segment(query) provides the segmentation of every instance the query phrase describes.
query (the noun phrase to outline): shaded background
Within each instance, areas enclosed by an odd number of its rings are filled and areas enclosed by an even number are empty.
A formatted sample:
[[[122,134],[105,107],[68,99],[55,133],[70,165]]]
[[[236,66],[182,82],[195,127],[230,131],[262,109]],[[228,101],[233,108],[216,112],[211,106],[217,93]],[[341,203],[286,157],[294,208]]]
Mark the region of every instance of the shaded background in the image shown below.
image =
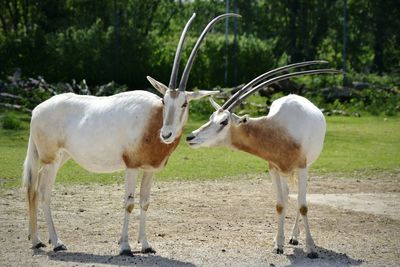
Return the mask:
[[[218,23],[199,53],[189,80],[189,87],[211,88],[218,85],[227,87],[243,83],[273,67],[288,63],[316,59],[328,59],[335,68],[343,69],[343,37],[346,32],[346,69],[351,73],[362,73],[395,76],[399,74],[400,63],[400,2],[395,0],[347,0],[330,1],[324,0],[249,1],[243,0],[218,1],[128,0],[0,0],[0,79],[5,79],[19,67],[23,77],[43,76],[48,82],[57,82],[86,79],[87,84],[96,85],[114,81],[119,84],[126,84],[130,89],[149,88],[145,75],[151,75],[164,83],[168,82],[175,49],[182,29],[192,12],[196,12],[197,16],[191,28],[184,49],[184,63],[200,32],[209,20],[225,11],[227,6],[231,12],[239,12],[242,16],[240,20],[230,19],[227,42],[225,38],[225,23]],[[347,10],[347,27],[344,27],[345,10]]]

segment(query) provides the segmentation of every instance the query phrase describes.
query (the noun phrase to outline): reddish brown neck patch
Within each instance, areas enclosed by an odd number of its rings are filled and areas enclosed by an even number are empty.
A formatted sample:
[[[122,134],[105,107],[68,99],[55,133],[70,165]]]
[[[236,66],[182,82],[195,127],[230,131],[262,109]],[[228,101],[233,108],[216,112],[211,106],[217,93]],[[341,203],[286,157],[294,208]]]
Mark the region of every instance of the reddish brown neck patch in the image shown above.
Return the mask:
[[[299,144],[292,138],[288,135],[287,131],[274,122],[266,118],[259,120],[250,120],[246,123],[235,126],[231,126],[231,142],[233,147],[257,156],[269,161],[271,167],[285,173],[290,173],[296,168],[304,168],[306,164],[306,161]]]
[[[152,110],[152,113],[149,117],[149,122],[139,143],[139,145],[135,144],[126,148],[123,153],[122,157],[127,168],[147,168],[145,167],[159,168],[165,166],[170,155],[176,148],[179,143],[181,136],[181,134],[176,138],[174,142],[170,144],[166,144],[161,141],[159,135],[163,120],[163,106],[159,105]]]

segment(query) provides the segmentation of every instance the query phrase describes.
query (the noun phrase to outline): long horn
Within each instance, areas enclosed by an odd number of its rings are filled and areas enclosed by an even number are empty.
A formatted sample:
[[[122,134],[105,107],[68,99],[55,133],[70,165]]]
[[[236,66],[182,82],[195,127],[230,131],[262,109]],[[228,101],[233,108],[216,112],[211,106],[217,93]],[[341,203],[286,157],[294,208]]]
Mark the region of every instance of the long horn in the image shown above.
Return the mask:
[[[258,90],[273,83],[281,81],[287,79],[291,77],[307,75],[314,74],[320,74],[324,73],[326,74],[330,73],[335,74],[340,74],[343,72],[333,69],[320,69],[318,70],[313,70],[301,71],[287,74],[275,77],[264,82],[249,90],[245,93],[241,95],[238,99],[229,106],[226,110],[232,111],[240,102]]]
[[[203,31],[197,41],[191,53],[187,62],[179,85],[179,89],[180,91],[184,91],[186,87],[189,75],[191,69],[198,50],[207,33],[208,33],[215,23],[224,18],[229,17],[241,17],[240,15],[233,13],[226,13],[228,14],[223,14],[215,18],[210,22],[209,23]]]
[[[222,105],[223,110],[224,109],[228,107],[234,102],[243,94],[248,90],[252,88],[253,85],[280,72],[288,70],[294,68],[312,65],[321,64],[326,64],[329,62],[327,61],[321,60],[317,60],[315,61],[308,61],[296,63],[280,67],[269,71],[253,79],[253,80],[246,84],[232,96]]]
[[[196,13],[193,13],[193,14],[186,24],[181,34],[181,35],[176,51],[173,64],[171,75],[170,79],[169,86],[170,89],[174,90],[176,89],[176,85],[179,68],[181,54],[183,45],[186,35],[186,34],[196,15]]]

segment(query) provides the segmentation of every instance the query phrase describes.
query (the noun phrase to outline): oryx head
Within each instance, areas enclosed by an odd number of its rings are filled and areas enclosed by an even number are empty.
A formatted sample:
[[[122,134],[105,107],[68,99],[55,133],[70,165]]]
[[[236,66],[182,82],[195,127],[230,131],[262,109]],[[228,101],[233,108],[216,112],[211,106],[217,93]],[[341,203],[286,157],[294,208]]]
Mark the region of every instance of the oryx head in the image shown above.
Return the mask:
[[[226,109],[220,106],[210,97],[210,102],[216,111],[211,115],[209,121],[202,126],[198,129],[192,132],[186,139],[189,145],[194,148],[201,147],[209,147],[221,145],[225,144],[225,142],[229,142],[230,138],[230,129],[242,123],[247,123],[248,117],[247,115],[242,117],[240,117]]]
[[[157,89],[163,95],[163,99],[162,99],[164,107],[163,114],[163,124],[160,133],[160,137],[163,142],[167,144],[172,143],[181,133],[183,127],[188,117],[188,103],[192,100],[199,99],[203,97],[219,93],[218,91],[203,91],[187,92],[185,91],[190,71],[199,48],[206,35],[217,21],[227,17],[240,17],[238,14],[228,13],[219,16],[210,21],[201,34],[192,50],[183,72],[179,87],[176,86],[180,59],[183,44],[187,31],[195,17],[195,14],[190,18],[182,32],[177,48],[172,69],[169,85],[168,87],[162,83],[148,76],[147,78],[156,90]]]
[[[317,64],[321,64],[328,63],[325,61],[307,61],[293,64],[271,70],[257,77],[243,87],[237,92],[220,107],[211,97],[210,100],[211,104],[216,110],[210,117],[209,121],[198,129],[192,132],[186,139],[189,145],[193,147],[207,147],[226,144],[230,139],[230,131],[231,127],[237,127],[241,124],[246,124],[250,120],[247,115],[240,117],[233,113],[233,109],[243,100],[258,90],[276,82],[287,79],[291,77],[311,74],[332,73],[337,74],[342,72],[332,69],[319,69],[294,72],[270,78],[278,73],[294,68],[299,67]],[[263,81],[268,78],[268,80]]]

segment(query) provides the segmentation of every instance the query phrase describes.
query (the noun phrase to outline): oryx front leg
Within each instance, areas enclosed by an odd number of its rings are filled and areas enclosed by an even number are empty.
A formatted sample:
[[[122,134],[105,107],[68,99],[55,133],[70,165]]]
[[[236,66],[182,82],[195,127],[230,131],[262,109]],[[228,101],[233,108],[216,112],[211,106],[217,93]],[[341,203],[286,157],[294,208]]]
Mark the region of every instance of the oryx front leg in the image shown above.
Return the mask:
[[[119,242],[120,248],[120,255],[133,256],[129,243],[128,231],[129,227],[129,221],[130,215],[134,207],[134,194],[136,186],[136,179],[138,174],[138,170],[134,169],[127,169],[125,173],[125,196],[124,200],[125,202],[125,210],[124,219],[121,237]]]
[[[288,192],[287,181],[286,177],[280,176],[278,172],[272,169],[270,172],[273,184],[275,186],[277,202],[276,203],[276,210],[278,218],[278,228],[276,236],[274,242],[274,252],[278,254],[283,254],[283,246],[285,237],[284,236],[284,223],[287,207],[287,202]]]
[[[142,247],[142,253],[156,253],[156,251],[152,248],[148,242],[145,228],[146,220],[146,213],[148,209],[150,202],[150,191],[153,181],[153,172],[144,172],[144,173],[141,184],[140,193],[140,218],[139,233],[138,242],[141,243]]]
[[[59,239],[55,229],[51,213],[50,205],[51,199],[51,195],[56,175],[58,170],[60,166],[61,160],[52,163],[43,165],[43,166],[39,172],[39,184],[38,186],[40,199],[42,203],[44,215],[47,223],[49,235],[49,241],[53,246],[53,250],[56,251],[66,250],[67,249],[63,242]]]
[[[299,174],[298,197],[298,205],[299,213],[301,214],[303,222],[304,222],[306,239],[306,248],[307,256],[310,258],[318,258],[318,255],[316,251],[315,244],[311,235],[307,217],[308,209],[306,200],[307,182],[307,168],[306,168],[299,170]]]

